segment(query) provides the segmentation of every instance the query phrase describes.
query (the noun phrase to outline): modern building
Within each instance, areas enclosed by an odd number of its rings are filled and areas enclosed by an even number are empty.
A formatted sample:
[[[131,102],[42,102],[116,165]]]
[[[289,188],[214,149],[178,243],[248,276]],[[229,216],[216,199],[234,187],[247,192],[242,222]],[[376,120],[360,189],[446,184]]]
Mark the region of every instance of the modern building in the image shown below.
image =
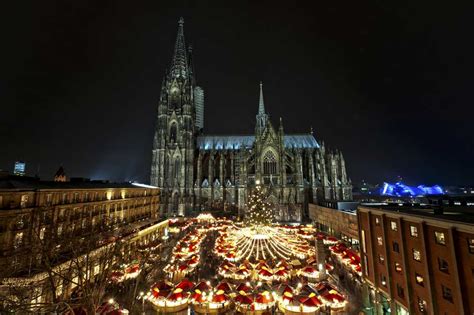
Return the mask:
[[[13,174],[19,176],[24,176],[26,173],[26,163],[22,161],[16,161],[14,165],[14,169]]]
[[[65,281],[59,276],[65,269],[74,268],[73,260],[86,255],[98,260],[103,259],[103,254],[120,241],[122,253],[118,256],[125,256],[133,252],[134,248],[152,240],[159,241],[166,232],[168,221],[160,219],[159,206],[159,188],[148,186],[138,186],[128,183],[114,183],[79,180],[68,182],[47,182],[21,177],[12,176],[0,178],[0,300],[8,301],[13,292],[24,294],[35,303],[45,303],[52,300],[54,295],[51,291],[51,274],[57,274],[53,281],[56,285],[55,294],[63,298],[72,292],[78,281]],[[100,273],[103,267],[98,264],[91,266],[94,276]],[[118,258],[113,256],[111,262]]]
[[[151,173],[151,184],[160,187],[167,214],[182,214],[191,211],[196,211],[216,205],[221,208],[228,206],[244,209],[249,191],[259,182],[263,184],[270,201],[276,206],[276,219],[286,221],[298,221],[307,216],[307,204],[319,200],[351,200],[351,182],[347,175],[344,157],[340,151],[333,152],[328,150],[314,138],[313,131],[302,134],[293,134],[285,132],[281,118],[276,126],[271,121],[264,104],[263,87],[261,83],[255,130],[246,135],[209,135],[205,133],[204,116],[204,90],[197,85],[191,50],[186,48],[184,34],[184,20],[180,18],[177,38],[170,68],[163,80],[158,106],[158,118],[153,143]]]
[[[360,205],[358,210],[361,256],[367,311],[372,314],[408,314],[474,314],[474,207],[431,205],[427,206],[380,205]]]

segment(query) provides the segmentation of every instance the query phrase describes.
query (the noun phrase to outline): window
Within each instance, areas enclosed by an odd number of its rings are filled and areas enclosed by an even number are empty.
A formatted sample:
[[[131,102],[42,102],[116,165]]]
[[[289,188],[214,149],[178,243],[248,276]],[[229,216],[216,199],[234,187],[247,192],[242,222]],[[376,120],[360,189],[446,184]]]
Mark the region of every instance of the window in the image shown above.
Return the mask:
[[[177,135],[177,127],[176,123],[172,123],[170,129],[170,142],[172,143],[176,143]]]
[[[264,174],[270,175],[271,174],[276,174],[277,172],[277,162],[275,157],[272,151],[267,151],[264,156],[263,159],[263,168]]]
[[[62,196],[62,204],[68,203],[67,202],[67,194],[63,193]]]
[[[52,194],[47,194],[46,199],[47,206],[48,205],[50,205],[52,200]]]
[[[39,237],[42,241],[44,239],[45,231],[45,229],[47,228],[43,227],[40,229]]]
[[[415,280],[417,284],[424,287],[424,279],[420,274],[416,273],[415,274]]]
[[[16,233],[14,240],[14,244],[13,244],[15,249],[19,248],[22,245],[23,241],[23,232],[18,232],[20,233]]]
[[[404,291],[403,287],[398,284],[397,285],[397,293],[399,297],[404,298]]]
[[[380,221],[378,217],[375,218],[375,223],[377,226],[380,225]]]
[[[378,245],[382,246],[383,245],[383,241],[382,237],[377,237],[377,241]]]
[[[382,264],[384,264],[384,256],[380,255],[377,257],[379,258],[379,262]]]
[[[380,275],[382,276],[380,277],[382,286],[385,286],[385,288],[387,283],[386,282],[386,277],[384,275]]]
[[[474,254],[474,238],[471,238],[467,240],[468,242],[468,248],[470,253],[473,254]]]
[[[427,302],[419,297],[418,298],[418,308],[421,313],[427,313]]]
[[[435,231],[435,239],[437,244],[444,245],[446,244],[445,235],[443,232],[439,232]]]
[[[365,254],[364,257],[364,269],[366,276],[369,276],[369,265],[368,258]]]
[[[366,246],[365,231],[363,230],[361,230],[362,246],[362,252],[366,252]]]
[[[396,231],[398,230],[397,223],[395,221],[391,221],[391,230]]]
[[[396,262],[395,263],[395,271],[399,273],[403,272],[402,271],[402,267],[400,263]]]
[[[392,245],[394,253],[395,252],[399,253],[399,244],[397,242],[393,242]]]
[[[438,260],[439,270],[445,273],[448,273],[449,275],[448,263],[447,261],[441,258],[438,258]]]
[[[175,179],[179,179],[180,171],[180,162],[179,158],[176,158],[174,165],[174,177]]]
[[[413,259],[417,261],[421,261],[421,254],[419,250],[415,249],[413,249]]]
[[[25,208],[27,206],[28,200],[28,195],[22,195],[21,198],[21,202],[20,204],[21,208]]]
[[[442,285],[442,294],[444,299],[449,301],[452,302],[453,302],[452,290],[449,288]]]
[[[418,237],[418,230],[416,226],[410,225],[410,235],[413,237]]]

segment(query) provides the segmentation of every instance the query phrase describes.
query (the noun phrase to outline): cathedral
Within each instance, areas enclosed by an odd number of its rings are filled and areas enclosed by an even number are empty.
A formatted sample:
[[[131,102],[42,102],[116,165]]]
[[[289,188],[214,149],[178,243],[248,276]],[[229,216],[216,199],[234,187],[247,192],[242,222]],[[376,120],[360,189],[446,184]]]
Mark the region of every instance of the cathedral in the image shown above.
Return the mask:
[[[306,216],[308,202],[314,203],[324,200],[352,200],[352,186],[346,172],[345,162],[342,153],[326,150],[324,143],[318,143],[312,131],[306,134],[286,134],[281,117],[277,125],[273,125],[265,108],[263,86],[260,82],[259,98],[254,132],[247,135],[206,135],[204,125],[204,91],[196,82],[191,48],[185,46],[184,29],[184,22],[181,17],[178,24],[178,32],[171,64],[163,80],[159,99],[156,129],[153,142],[151,173],[151,184],[160,188],[162,193],[163,212],[168,215],[184,215],[193,212],[217,208],[238,210],[240,215],[245,211],[247,196],[257,183],[263,186],[268,199],[275,207],[275,218],[280,221],[302,221]]]

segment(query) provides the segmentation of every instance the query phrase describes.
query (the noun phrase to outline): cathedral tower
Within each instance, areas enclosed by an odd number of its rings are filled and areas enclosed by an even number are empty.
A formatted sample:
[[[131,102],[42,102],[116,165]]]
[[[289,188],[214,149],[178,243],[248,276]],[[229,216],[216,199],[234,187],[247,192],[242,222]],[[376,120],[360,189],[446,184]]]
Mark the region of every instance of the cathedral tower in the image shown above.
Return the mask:
[[[185,210],[192,207],[192,191],[195,138],[197,133],[203,126],[202,114],[204,109],[204,93],[202,89],[196,86],[195,75],[191,58],[191,49],[186,49],[184,34],[184,21],[181,17],[178,24],[178,32],[170,68],[163,80],[158,107],[158,115],[152,153],[151,184],[161,188],[162,194],[162,204],[166,206],[161,210],[170,215],[175,214],[184,215]],[[195,96],[197,96],[199,108],[199,125],[196,124],[196,109]]]

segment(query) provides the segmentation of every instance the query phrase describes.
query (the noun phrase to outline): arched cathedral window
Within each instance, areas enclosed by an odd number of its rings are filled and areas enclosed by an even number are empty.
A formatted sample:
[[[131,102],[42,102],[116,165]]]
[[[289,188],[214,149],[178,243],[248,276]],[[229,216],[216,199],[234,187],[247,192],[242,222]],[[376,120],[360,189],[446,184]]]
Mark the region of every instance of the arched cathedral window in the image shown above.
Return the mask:
[[[263,166],[264,174],[268,175],[271,174],[276,174],[277,172],[277,162],[275,157],[272,151],[267,151],[264,156],[263,159]]]
[[[176,123],[172,123],[170,129],[170,142],[172,143],[176,143],[177,135],[177,127]]]
[[[174,177],[177,178],[179,177],[180,169],[180,161],[178,157],[175,161],[174,170]]]

